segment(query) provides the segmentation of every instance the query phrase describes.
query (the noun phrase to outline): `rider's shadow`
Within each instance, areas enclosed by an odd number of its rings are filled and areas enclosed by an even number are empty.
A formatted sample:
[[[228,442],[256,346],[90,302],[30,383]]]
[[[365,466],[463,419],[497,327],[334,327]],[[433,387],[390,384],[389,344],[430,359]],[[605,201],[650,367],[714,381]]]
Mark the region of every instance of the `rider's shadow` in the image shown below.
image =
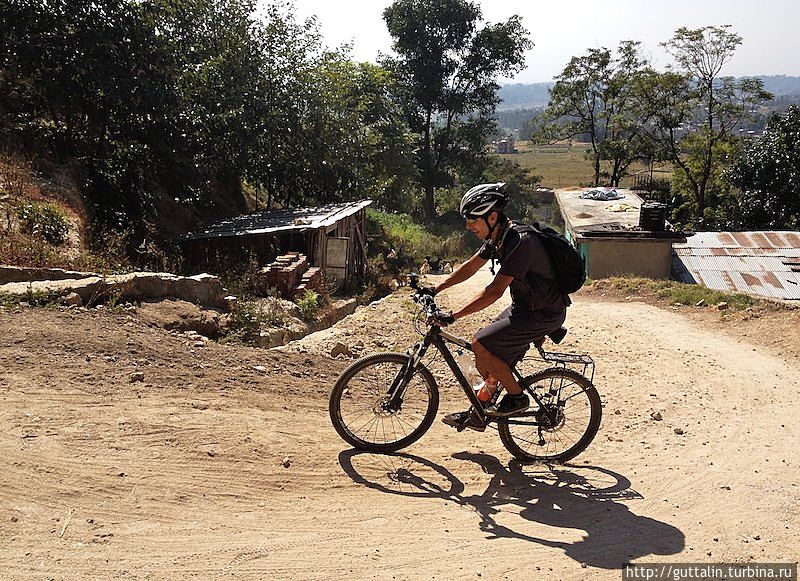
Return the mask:
[[[679,553],[685,546],[685,536],[674,526],[648,517],[637,515],[618,500],[643,498],[631,488],[627,478],[604,468],[585,466],[547,468],[540,465],[531,468],[512,461],[507,467],[491,455],[464,452],[454,454],[453,458],[477,462],[492,479],[482,495],[464,495],[465,485],[445,468],[426,459],[408,454],[377,455],[349,450],[340,453],[339,460],[346,473],[357,482],[374,489],[397,494],[446,499],[474,509],[480,517],[480,528],[492,538],[514,538],[560,549],[577,562],[600,568],[617,569],[634,559],[649,555],[669,555]],[[573,542],[557,541],[541,536],[534,536],[498,522],[498,515],[513,515],[515,506],[521,519],[554,527],[583,531],[582,539]],[[369,463],[363,463],[360,471],[355,468],[353,460],[362,455],[366,458],[379,458],[380,465],[372,480],[364,474]],[[386,470],[381,477],[391,474],[391,478],[380,483],[377,473]]]
[[[630,481],[623,476],[606,469],[589,466],[534,468],[513,461],[506,467],[495,456],[463,452],[453,457],[478,463],[492,478],[483,494],[465,497],[464,501],[481,515],[480,529],[496,537],[513,537],[560,549],[578,562],[601,568],[619,568],[634,559],[652,554],[665,555],[677,554],[685,547],[685,535],[676,527],[649,517],[637,515],[618,500],[643,498],[630,487]],[[521,508],[519,516],[526,520],[560,528],[581,530],[585,533],[580,541],[563,542],[521,533],[498,523],[496,517],[502,505],[514,505]],[[614,486],[604,486],[610,480]]]

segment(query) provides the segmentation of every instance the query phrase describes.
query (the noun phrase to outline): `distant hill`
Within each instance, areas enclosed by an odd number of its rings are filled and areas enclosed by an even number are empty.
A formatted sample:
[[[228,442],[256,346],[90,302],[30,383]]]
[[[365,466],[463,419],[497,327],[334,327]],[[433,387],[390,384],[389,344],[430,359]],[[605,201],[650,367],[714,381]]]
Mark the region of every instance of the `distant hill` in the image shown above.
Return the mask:
[[[498,94],[501,100],[497,110],[528,109],[542,108],[547,106],[549,102],[549,89],[553,86],[554,82],[540,82],[542,83],[522,84],[521,83],[504,85],[499,89]]]
[[[549,88],[553,86],[554,82],[539,82],[541,83],[524,84],[520,83],[503,85],[497,93],[501,100],[497,111],[504,111],[518,109],[534,109],[546,107],[549,101]],[[759,76],[764,83],[764,87],[778,98],[786,96],[800,96],[800,77],[780,75]]]
[[[786,96],[796,96],[800,95],[800,77],[796,77],[781,75],[773,76],[760,76],[764,84],[764,88],[772,93],[777,97]]]

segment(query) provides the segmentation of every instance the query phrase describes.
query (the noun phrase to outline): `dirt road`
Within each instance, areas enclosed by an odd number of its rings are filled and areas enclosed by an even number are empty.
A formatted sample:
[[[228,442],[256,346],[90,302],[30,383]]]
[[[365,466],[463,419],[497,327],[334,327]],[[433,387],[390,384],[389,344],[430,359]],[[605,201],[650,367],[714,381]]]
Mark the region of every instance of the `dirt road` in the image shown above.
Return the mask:
[[[616,302],[578,295],[569,315],[566,349],[591,353],[598,365],[595,380],[604,402],[604,420],[596,441],[569,466],[518,466],[502,447],[494,431],[456,433],[438,421],[424,438],[400,455],[386,456],[351,451],[332,430],[326,413],[330,384],[349,361],[324,355],[337,340],[357,352],[406,348],[414,336],[407,293],[402,291],[320,333],[277,351],[206,342],[148,326],[133,312],[42,309],[0,310],[0,578],[5,579],[523,579],[619,579],[623,562],[797,561],[800,543],[798,359],[675,313],[637,302]],[[443,376],[441,414],[463,407],[462,397]],[[441,300],[455,307],[474,288],[449,290]],[[466,336],[487,314],[459,322],[455,330]]]

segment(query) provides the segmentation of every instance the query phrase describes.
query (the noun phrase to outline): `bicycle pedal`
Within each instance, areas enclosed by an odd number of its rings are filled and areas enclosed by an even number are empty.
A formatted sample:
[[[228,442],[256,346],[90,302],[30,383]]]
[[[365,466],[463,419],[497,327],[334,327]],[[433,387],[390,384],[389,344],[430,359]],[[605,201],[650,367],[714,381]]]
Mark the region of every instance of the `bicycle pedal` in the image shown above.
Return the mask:
[[[486,425],[481,423],[479,420],[471,415],[464,412],[458,412],[449,414],[442,418],[442,422],[449,426],[454,427],[459,432],[461,432],[468,428],[477,431],[482,432],[486,430]]]

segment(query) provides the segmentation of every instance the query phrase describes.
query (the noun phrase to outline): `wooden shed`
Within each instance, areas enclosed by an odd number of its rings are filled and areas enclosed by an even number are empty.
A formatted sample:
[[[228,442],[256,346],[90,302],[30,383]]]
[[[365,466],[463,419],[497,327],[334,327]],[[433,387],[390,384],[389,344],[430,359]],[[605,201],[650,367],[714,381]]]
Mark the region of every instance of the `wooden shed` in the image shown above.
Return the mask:
[[[307,256],[310,264],[321,268],[327,278],[339,282],[364,275],[366,267],[365,209],[372,200],[351,202],[313,207],[278,209],[237,216],[211,225],[200,231],[187,235],[181,242],[187,262],[193,268],[200,268],[214,272],[224,269],[233,262],[255,259],[262,265],[273,261],[278,255],[292,251],[303,253]]]

